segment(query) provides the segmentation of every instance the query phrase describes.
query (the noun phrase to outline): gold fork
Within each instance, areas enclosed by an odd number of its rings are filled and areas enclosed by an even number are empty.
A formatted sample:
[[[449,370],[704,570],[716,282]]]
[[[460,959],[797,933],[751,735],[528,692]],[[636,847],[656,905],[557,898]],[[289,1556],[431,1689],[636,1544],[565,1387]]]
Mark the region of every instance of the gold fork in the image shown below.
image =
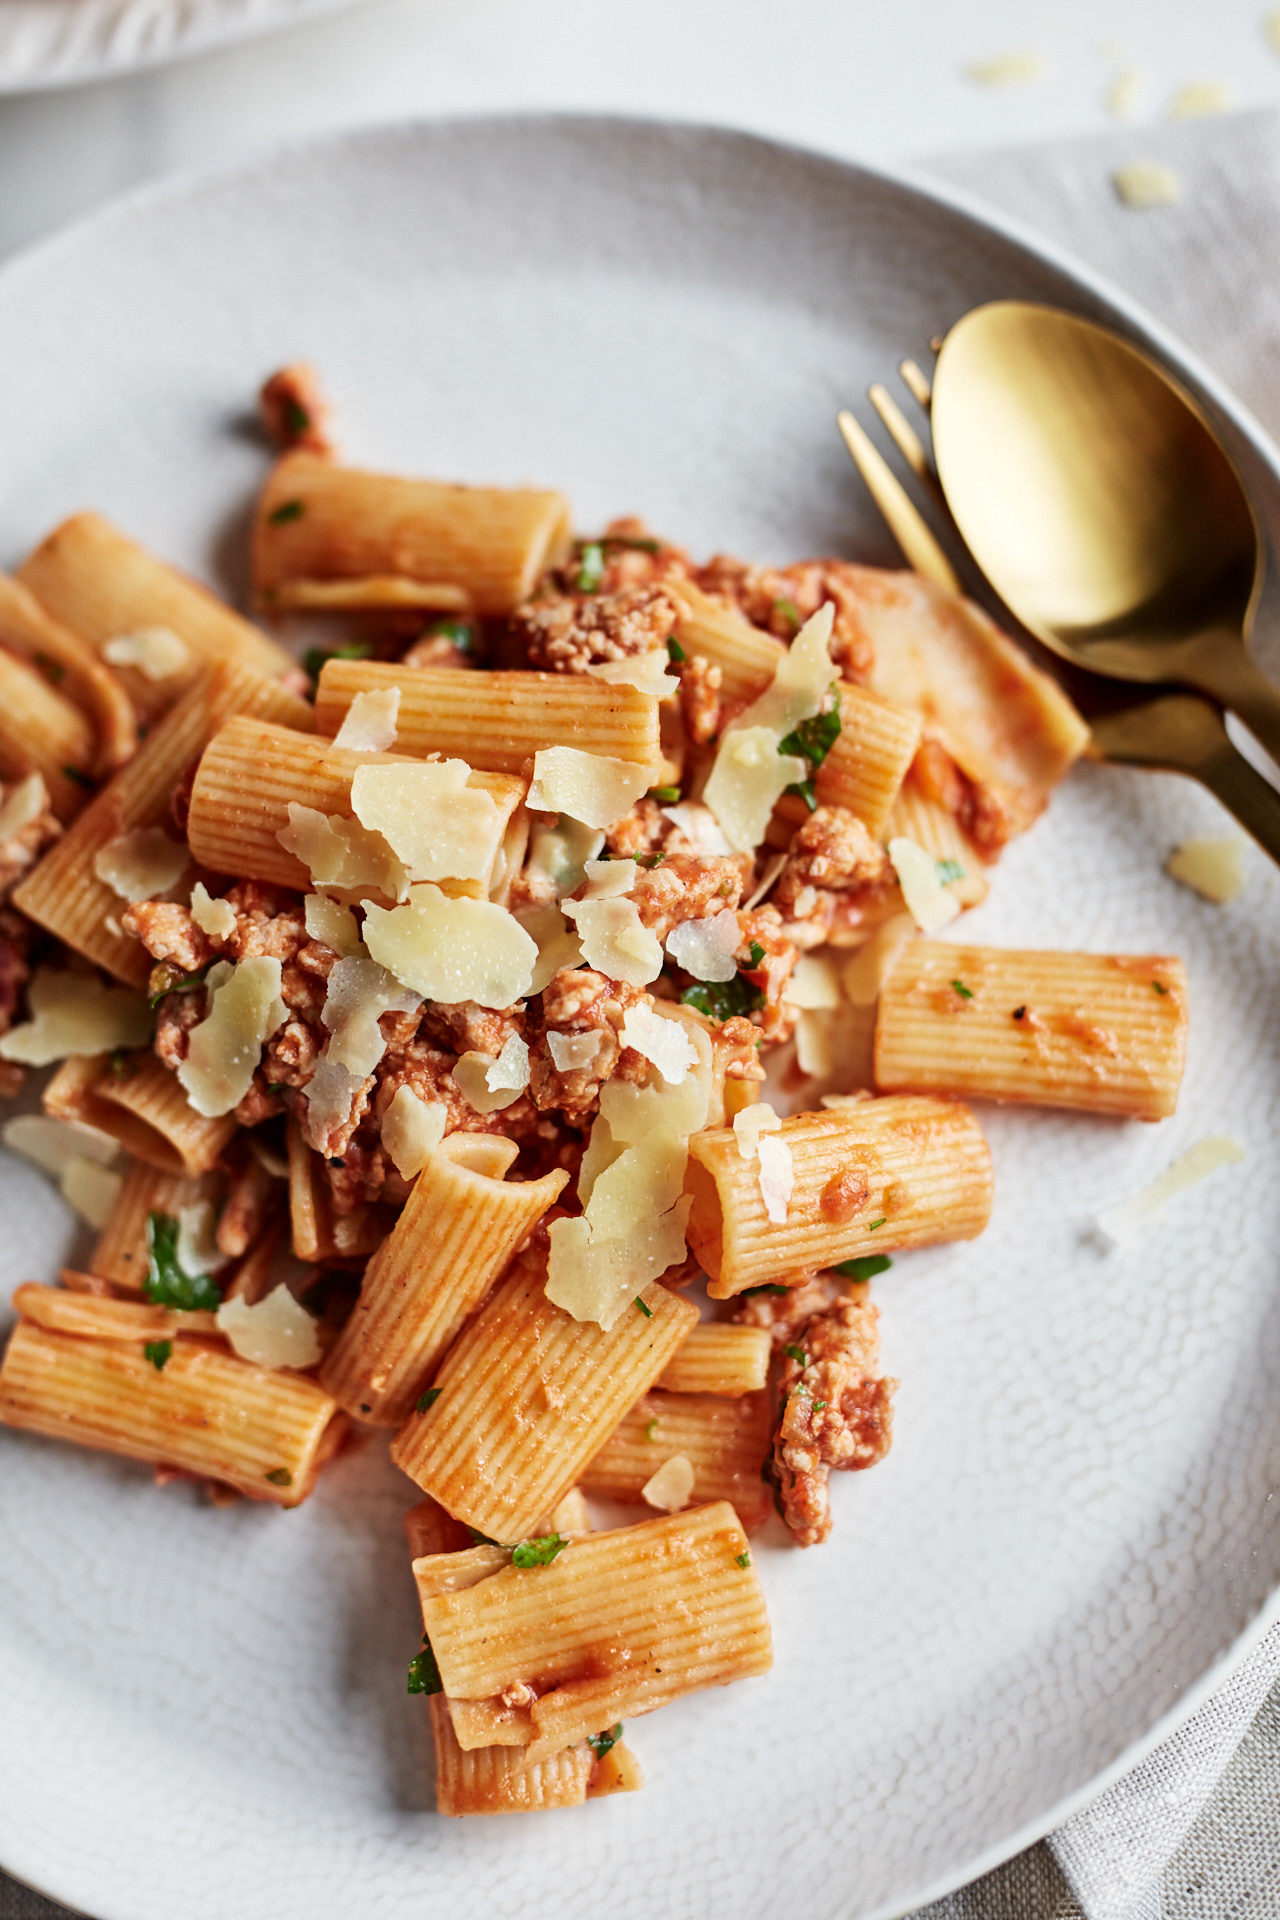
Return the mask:
[[[1198,695],[1174,691],[1134,699],[1127,683],[1064,664],[1051,656],[1039,662],[1053,672],[1090,723],[1092,758],[1117,764],[1183,773],[1207,788],[1276,862],[1280,865],[1280,795],[1237,750],[1227,734],[1220,706]],[[842,410],[836,421],[847,449],[910,567],[949,592],[965,591],[958,572],[925,517],[869,435],[849,410]],[[946,509],[926,445],[885,386],[875,382],[868,390],[869,400],[911,474],[926,493],[960,552],[965,549]],[[905,387],[927,421],[930,401],[930,383],[918,364],[908,358],[898,368]],[[1015,638],[1026,644],[1010,611],[1001,604],[994,609]]]

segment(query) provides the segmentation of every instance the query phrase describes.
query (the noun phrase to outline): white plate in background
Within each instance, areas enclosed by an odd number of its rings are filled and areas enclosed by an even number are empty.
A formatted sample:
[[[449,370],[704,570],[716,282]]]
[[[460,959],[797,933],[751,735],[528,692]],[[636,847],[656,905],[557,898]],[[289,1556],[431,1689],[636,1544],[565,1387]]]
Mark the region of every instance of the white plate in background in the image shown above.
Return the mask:
[[[807,1920],[868,1920],[909,1908],[1034,1839],[1188,1708],[1226,1655],[1268,1619],[1280,1570],[1280,1289],[1276,1288],[1279,882],[1258,854],[1243,899],[1221,911],[1174,887],[1160,869],[1173,841],[1221,819],[1210,801],[1176,779],[1084,767],[1000,865],[991,901],[956,934],[1001,943],[1183,953],[1191,970],[1192,1034],[1180,1113],[1164,1126],[982,1109],[998,1172],[994,1221],[978,1242],[901,1257],[878,1283],[888,1369],[901,1377],[894,1450],[873,1474],[839,1477],[832,1542],[813,1552],[759,1544],[778,1657],[769,1678],[697,1696],[633,1725],[645,1791],[553,1817],[443,1822],[431,1810],[428,1716],[403,1682],[419,1634],[399,1519],[416,1495],[375,1442],[340,1462],[298,1512],[214,1508],[126,1463],[0,1432],[0,1863],[98,1920],[488,1920],[498,1910],[541,1920],[589,1905],[616,1920],[803,1913]],[[1280,476],[1262,436],[1176,347],[1081,271],[952,202],[890,178],[728,133],[617,122],[531,119],[378,129],[130,200],[0,272],[0,563],[11,564],[64,513],[93,504],[164,555],[239,593],[249,504],[266,456],[245,424],[261,376],[295,356],[321,368],[351,460],[444,477],[564,486],[585,529],[632,509],[699,554],[894,556],[834,435],[833,413],[977,301],[1000,294],[1052,299],[1152,341],[1225,426],[1271,527],[1280,519]],[[1250,1161],[1182,1200],[1129,1256],[1104,1255],[1088,1232],[1096,1208],[1136,1190],[1199,1136],[1226,1130],[1248,1142]],[[68,1227],[40,1176],[2,1157],[3,1286],[55,1269]]]

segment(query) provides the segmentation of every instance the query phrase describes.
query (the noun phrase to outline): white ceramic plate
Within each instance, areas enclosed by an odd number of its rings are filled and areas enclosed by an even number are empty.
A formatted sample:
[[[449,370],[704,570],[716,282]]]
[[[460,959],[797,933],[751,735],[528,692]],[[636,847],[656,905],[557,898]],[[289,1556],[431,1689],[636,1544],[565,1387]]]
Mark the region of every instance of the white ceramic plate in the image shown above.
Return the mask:
[[[634,1726],[645,1792],[553,1818],[447,1823],[433,1815],[425,1708],[403,1688],[418,1629],[399,1523],[414,1494],[376,1444],[341,1462],[303,1510],[215,1509],[133,1467],[24,1436],[0,1435],[0,1861],[98,1920],[413,1920],[607,1909],[613,1920],[713,1914],[852,1920],[902,1911],[1026,1844],[1166,1728],[1268,1613],[1280,1569],[1280,1502],[1269,1502],[1280,1432],[1275,959],[1280,946],[1280,885],[1259,854],[1237,905],[1209,908],[1161,875],[1172,842],[1218,818],[1210,801],[1174,780],[1084,767],[1002,865],[991,902],[962,931],[999,942],[1184,953],[1192,980],[1193,1032],[1180,1115],[1159,1129],[1048,1113],[985,1112],[998,1172],[995,1218],[979,1242],[902,1258],[880,1283],[889,1368],[903,1379],[890,1461],[835,1487],[836,1534],[821,1551],[759,1546],[778,1652],[771,1677],[687,1701]],[[94,503],[161,552],[239,591],[248,503],[265,460],[245,422],[258,379],[297,355],[323,368],[353,460],[467,479],[548,481],[569,489],[583,528],[633,508],[696,549],[778,559],[829,551],[893,558],[834,434],[833,411],[979,300],[1004,293],[1049,298],[1154,339],[1136,315],[1049,254],[907,184],[720,131],[537,120],[426,126],[358,135],[129,202],[0,274],[0,561],[11,562],[67,510]],[[1104,1255],[1088,1232],[1096,1208],[1137,1189],[1201,1134],[1230,1130],[1247,1140],[1251,1160],[1177,1203],[1132,1255]],[[69,1233],[61,1205],[36,1175],[0,1166],[5,1278],[49,1273]],[[1261,438],[1167,341],[1156,340],[1233,438],[1270,523],[1280,514],[1280,482]]]
[[[0,93],[39,90],[110,78],[310,19],[352,4],[357,0],[0,0]]]

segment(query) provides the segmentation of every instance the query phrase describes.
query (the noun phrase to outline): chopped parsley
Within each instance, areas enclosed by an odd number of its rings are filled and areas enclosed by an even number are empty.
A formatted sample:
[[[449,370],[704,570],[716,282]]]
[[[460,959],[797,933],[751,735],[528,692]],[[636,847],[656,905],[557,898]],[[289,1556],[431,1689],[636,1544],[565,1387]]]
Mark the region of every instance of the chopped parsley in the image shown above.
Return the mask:
[[[482,1533],[473,1527],[467,1526],[474,1546],[483,1546],[500,1547],[501,1543]]]
[[[63,775],[81,787],[87,790],[92,790],[95,784],[91,777],[82,769],[72,764],[66,764],[61,769]]]
[[[802,1368],[807,1368],[809,1364],[809,1357],[805,1351],[797,1345],[791,1344],[784,1347],[784,1353]]]
[[[152,983],[159,979],[162,983],[150,997],[150,1005],[153,1010],[164,999],[172,994],[193,991],[205,983],[209,969],[205,968],[195,973],[186,973],[167,963],[153,970]]]
[[[749,964],[750,970],[758,970],[766,957],[764,948],[759,942],[752,940],[749,949]]]
[[[470,621],[453,616],[446,616],[431,622],[424,630],[422,638],[445,638],[464,654],[473,652],[476,642],[476,629]]]
[[[661,551],[662,543],[654,537],[613,534],[602,535],[602,545],[645,552],[655,556]]]
[[[791,1291],[788,1287],[779,1283],[764,1283],[743,1290],[743,1297],[750,1295],[763,1294],[782,1295]]]
[[[604,546],[600,541],[586,542],[581,549],[576,585],[580,593],[593,594],[598,592],[603,581],[605,566]]]
[[[609,1729],[598,1734],[587,1736],[587,1741],[597,1759],[601,1759],[608,1754],[621,1738],[623,1729],[621,1721]]]
[[[808,767],[808,774],[802,781],[789,785],[786,791],[800,797],[812,813],[817,807],[814,778],[842,730],[840,709],[837,701],[829,711],[810,717],[780,741],[777,750],[780,755],[804,759]]]
[[[954,859],[944,859],[935,862],[936,876],[943,885],[964,879],[965,869],[961,863]]]
[[[798,609],[792,600],[784,598],[776,598],[773,603],[773,610],[775,615],[779,615],[789,623],[793,634],[798,632],[803,623]]]
[[[424,1635],[422,1649],[411,1661],[408,1668],[407,1691],[411,1694],[437,1694],[443,1692],[443,1682],[428,1638]]]
[[[541,1568],[550,1565],[569,1542],[566,1536],[555,1533],[544,1537],[523,1541],[514,1547],[511,1565],[521,1569]]]
[[[961,980],[957,978],[951,980],[950,984],[952,988],[963,1001],[971,1001],[974,997],[973,991]]]
[[[269,1483],[287,1489],[293,1485],[293,1475],[287,1468],[280,1467],[266,1473],[265,1478]]]
[[[370,658],[373,651],[372,644],[367,641],[356,641],[331,650],[314,648],[307,650],[303,657],[303,666],[314,688],[327,661],[332,660],[357,660]]]
[[[812,1410],[815,1412],[826,1409],[829,1404],[826,1400],[815,1400],[812,1404]]]
[[[744,1016],[763,1007],[765,1003],[764,993],[753,985],[739,972],[728,982],[699,982],[685,989],[680,997],[682,1003],[693,1007],[720,1024],[735,1016]]]
[[[121,1083],[132,1078],[138,1069],[129,1051],[123,1048],[115,1048],[109,1056],[110,1070],[114,1079]]]
[[[220,1291],[207,1276],[186,1274],[179,1261],[178,1248],[180,1224],[176,1216],[154,1211],[149,1213],[147,1230],[149,1269],[144,1284],[148,1298],[152,1303],[181,1310],[216,1310],[223,1303]]]
[[[43,651],[37,650],[34,655],[35,664],[41,669],[47,679],[55,685],[59,685],[65,676],[65,668]]]
[[[681,795],[681,789],[677,786],[660,786],[649,790],[648,797],[664,804],[675,804],[679,802]]]
[[[687,654],[677,639],[673,636],[669,636],[666,644],[669,657],[672,663],[681,664],[687,661]]]
[[[665,851],[660,851],[655,854],[641,857],[639,864],[650,870],[654,869],[664,861],[667,856]]]
[[[166,1340],[144,1343],[144,1356],[158,1371],[162,1371],[171,1356],[173,1348],[172,1340]]]
[[[864,1282],[890,1269],[892,1262],[891,1257],[884,1255],[859,1256],[837,1264],[833,1270],[854,1281]]]
[[[736,1565],[740,1568],[745,1569],[749,1567],[751,1563],[751,1558],[749,1550],[744,1551],[734,1556]]]
[[[304,434],[310,430],[312,423],[310,414],[293,395],[288,395],[285,399],[283,412],[284,424],[289,435],[295,438]]]
[[[305,511],[304,503],[296,498],[284,502],[270,512],[267,517],[270,524],[275,525],[287,524],[302,517]]]
[[[649,1319],[653,1318],[653,1313],[640,1296],[636,1296],[633,1303],[643,1316]]]
[[[881,1216],[880,1218],[868,1224],[867,1231],[872,1233],[887,1223],[885,1217]]]
[[[1027,1006],[1024,1004],[1013,1010],[1012,1017],[1015,1021],[1020,1021],[1024,1019],[1027,1013]]]
[[[1155,992],[1159,995],[1164,996],[1169,992],[1168,986],[1157,980],[1153,979],[1151,984]]]
[[[433,1387],[421,1394],[416,1403],[416,1413],[423,1414],[430,1408],[440,1396],[444,1389],[437,1387]]]
[[[645,1428],[646,1438],[649,1442],[653,1442],[657,1439],[658,1418],[653,1418],[648,1421]]]

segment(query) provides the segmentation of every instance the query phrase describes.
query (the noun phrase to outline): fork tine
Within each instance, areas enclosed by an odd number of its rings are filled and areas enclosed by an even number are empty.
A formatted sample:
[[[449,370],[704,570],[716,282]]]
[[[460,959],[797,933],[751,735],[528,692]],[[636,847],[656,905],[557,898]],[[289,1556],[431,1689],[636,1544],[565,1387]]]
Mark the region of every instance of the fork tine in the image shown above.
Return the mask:
[[[868,398],[907,464],[919,480],[931,485],[933,477],[928,456],[923,444],[885,387],[877,381],[867,389]]]
[[[960,583],[953,567],[919,512],[867,434],[847,409],[837,414],[837,423],[847,449],[911,568],[948,591],[960,592]]]
[[[931,387],[927,377],[915,361],[909,358],[900,362],[898,370],[903,381],[921,409],[927,413],[931,406]]]

